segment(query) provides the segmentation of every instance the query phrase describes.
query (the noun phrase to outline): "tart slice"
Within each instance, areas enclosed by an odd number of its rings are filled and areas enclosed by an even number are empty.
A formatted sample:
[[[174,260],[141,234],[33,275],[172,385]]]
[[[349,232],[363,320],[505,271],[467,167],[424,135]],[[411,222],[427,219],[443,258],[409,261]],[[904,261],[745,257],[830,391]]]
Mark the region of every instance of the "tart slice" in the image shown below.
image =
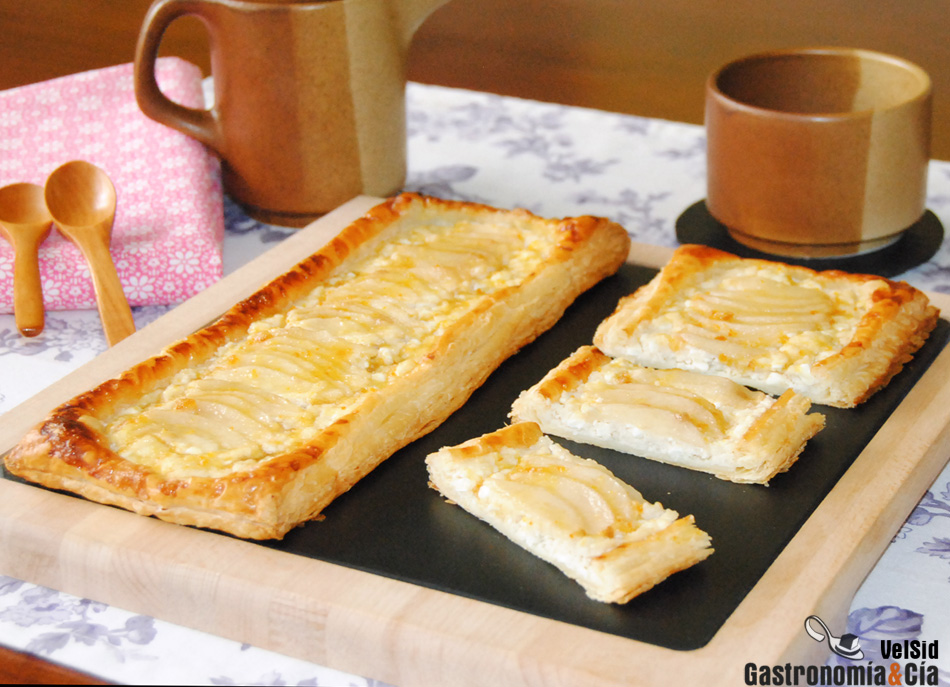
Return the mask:
[[[531,553],[553,565],[580,584],[590,598],[601,602],[624,603],[653,587],[672,574],[700,562],[713,552],[709,535],[696,527],[693,516],[682,516],[658,503],[647,502],[640,493],[595,461],[579,458],[547,437],[535,423],[519,423],[456,446],[444,448],[426,457],[431,486],[451,501],[482,520]]]
[[[777,399],[721,377],[676,369],[660,370],[642,367],[623,359],[611,359],[593,346],[582,347],[515,400],[510,416],[515,421],[536,421],[544,432],[581,443],[599,446],[665,463],[710,473],[733,482],[767,484],[776,474],[786,471],[796,461],[808,440],[824,427],[824,415],[808,412],[812,402],[790,390]]]

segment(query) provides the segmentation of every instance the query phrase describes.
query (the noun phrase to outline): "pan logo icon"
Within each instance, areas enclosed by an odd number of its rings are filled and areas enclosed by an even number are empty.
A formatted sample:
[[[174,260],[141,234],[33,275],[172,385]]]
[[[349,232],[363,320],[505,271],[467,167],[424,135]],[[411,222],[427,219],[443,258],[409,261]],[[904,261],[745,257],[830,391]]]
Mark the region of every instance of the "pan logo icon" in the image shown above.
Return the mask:
[[[847,633],[839,637],[832,635],[828,627],[818,616],[813,615],[806,618],[804,625],[807,633],[811,638],[819,642],[827,641],[831,650],[839,656],[852,660],[861,660],[864,656],[857,636]],[[813,623],[818,625],[820,629],[814,628]]]

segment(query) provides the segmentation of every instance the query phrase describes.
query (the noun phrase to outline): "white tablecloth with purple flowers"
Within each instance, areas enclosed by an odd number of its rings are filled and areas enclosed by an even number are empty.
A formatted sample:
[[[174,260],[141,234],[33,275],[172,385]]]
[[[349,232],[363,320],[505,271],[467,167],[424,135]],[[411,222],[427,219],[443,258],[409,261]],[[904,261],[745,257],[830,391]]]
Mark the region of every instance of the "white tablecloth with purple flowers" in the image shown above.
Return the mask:
[[[410,83],[408,91],[409,190],[507,207],[523,207],[544,216],[603,215],[618,221],[640,242],[676,246],[675,222],[683,210],[705,197],[705,141],[702,127]],[[30,652],[116,682],[144,684],[253,684],[376,685],[380,683],[194,631],[0,575],[0,644]],[[849,619],[823,619],[879,646],[879,639],[942,641],[945,650],[927,664],[940,666],[940,685],[950,685],[950,466],[936,479],[854,598]],[[0,415],[106,349],[96,311],[48,313],[45,333],[31,340],[18,335],[12,315],[0,315]],[[225,199],[224,269],[227,274],[289,235],[292,230],[258,224]],[[950,293],[950,242],[946,241],[928,262],[899,276],[923,289]],[[950,225],[950,163],[934,161],[930,169],[928,207],[945,225]],[[166,306],[136,308],[135,319],[140,327],[167,311]],[[871,649],[864,660],[888,663]]]

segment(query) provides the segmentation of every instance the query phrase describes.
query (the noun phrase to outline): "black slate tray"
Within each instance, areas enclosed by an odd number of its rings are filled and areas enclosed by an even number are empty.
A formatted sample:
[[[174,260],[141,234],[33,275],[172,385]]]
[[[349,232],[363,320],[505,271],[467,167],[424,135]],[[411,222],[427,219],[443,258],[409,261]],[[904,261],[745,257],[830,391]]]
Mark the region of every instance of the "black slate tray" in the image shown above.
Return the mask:
[[[341,565],[671,649],[690,650],[704,646],[720,628],[950,339],[950,324],[943,320],[916,357],[891,384],[858,408],[847,410],[813,406],[827,416],[827,427],[811,441],[792,470],[773,479],[770,486],[732,484],[706,475],[594,447],[561,442],[579,456],[596,459],[652,500],[696,518],[697,525],[711,534],[716,553],[695,567],[679,573],[623,606],[591,601],[575,583],[428,488],[424,458],[429,453],[505,426],[512,401],[579,346],[590,343],[597,325],[612,312],[620,298],[650,280],[656,270],[627,264],[615,275],[580,297],[555,327],[503,364],[460,410],[435,431],[398,452],[325,510],[325,519],[297,528],[280,541],[260,545]]]

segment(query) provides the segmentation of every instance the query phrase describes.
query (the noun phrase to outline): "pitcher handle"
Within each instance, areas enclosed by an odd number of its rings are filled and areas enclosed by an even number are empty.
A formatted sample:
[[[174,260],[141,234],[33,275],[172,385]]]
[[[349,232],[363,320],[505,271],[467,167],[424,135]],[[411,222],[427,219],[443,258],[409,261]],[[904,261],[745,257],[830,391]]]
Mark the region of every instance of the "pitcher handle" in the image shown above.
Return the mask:
[[[208,4],[194,0],[156,0],[149,9],[144,20],[136,48],[134,68],[134,84],[137,103],[145,115],[156,121],[179,131],[208,146],[220,155],[220,127],[216,109],[196,109],[183,106],[169,99],[161,92],[156,79],[155,70],[159,47],[165,31],[174,20],[182,16],[193,15],[208,23],[204,10]]]

